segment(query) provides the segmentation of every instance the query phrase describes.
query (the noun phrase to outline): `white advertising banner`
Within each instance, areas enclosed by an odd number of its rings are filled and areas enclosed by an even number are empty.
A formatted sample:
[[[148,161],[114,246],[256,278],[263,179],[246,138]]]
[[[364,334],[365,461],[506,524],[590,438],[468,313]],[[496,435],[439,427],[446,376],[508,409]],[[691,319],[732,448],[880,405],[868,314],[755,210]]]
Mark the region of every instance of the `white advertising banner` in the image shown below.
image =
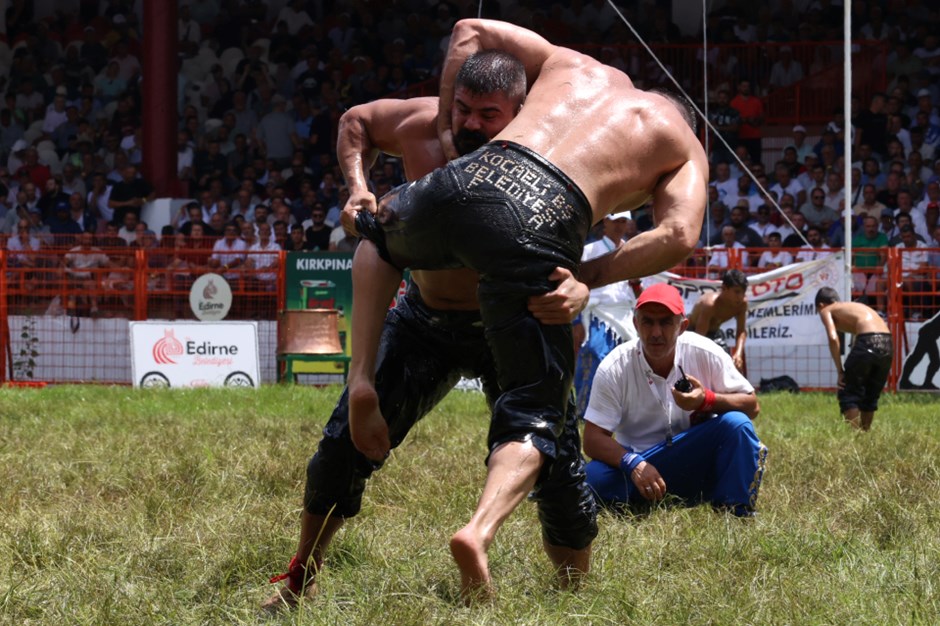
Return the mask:
[[[843,252],[838,252],[819,260],[792,264],[763,273],[749,275],[747,295],[749,306],[747,324],[747,346],[826,345],[827,339],[815,308],[815,295],[821,287],[832,287],[841,294],[843,290]],[[661,282],[667,282],[677,287],[683,295],[687,315],[702,294],[720,289],[720,281],[685,278],[666,272],[652,276],[644,281],[645,285]],[[736,324],[733,318],[721,326],[729,345],[734,345]]]
[[[133,383],[135,387],[189,387],[222,386],[258,387],[260,382],[258,337],[257,324],[253,322],[147,322],[129,323]]]

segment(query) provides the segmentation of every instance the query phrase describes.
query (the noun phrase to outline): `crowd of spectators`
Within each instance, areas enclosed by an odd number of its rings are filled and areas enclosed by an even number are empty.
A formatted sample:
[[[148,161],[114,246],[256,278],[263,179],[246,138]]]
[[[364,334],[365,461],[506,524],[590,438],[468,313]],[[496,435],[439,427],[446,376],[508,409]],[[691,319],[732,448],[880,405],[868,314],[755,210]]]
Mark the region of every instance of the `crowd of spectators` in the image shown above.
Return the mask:
[[[453,22],[477,15],[480,3],[398,0],[379,7],[367,2],[223,0],[190,0],[179,3],[178,131],[176,136],[178,176],[192,198],[159,233],[141,223],[141,208],[155,193],[141,175],[141,79],[142,27],[133,0],[81,1],[78,13],[35,18],[30,3],[16,3],[7,13],[6,45],[0,43],[0,89],[0,232],[10,249],[73,248],[80,234],[89,230],[109,259],[113,247],[154,247],[165,252],[153,262],[196,265],[224,273],[251,266],[270,270],[275,250],[353,250],[356,244],[337,224],[347,194],[334,149],[338,119],[349,107],[381,97],[404,97],[436,76]],[[939,245],[940,123],[940,11],[921,0],[853,3],[855,39],[883,41],[888,48],[888,89],[865,102],[856,97],[849,119],[838,110],[825,128],[792,127],[792,141],[781,151],[767,149],[763,101],[822,67],[840,61],[831,41],[842,39],[842,7],[826,0],[776,0],[761,4],[731,0],[708,15],[706,25],[715,44],[820,42],[812,59],[795,58],[790,45],[778,45],[771,63],[761,72],[719,53],[708,61],[722,78],[709,95],[709,118],[724,140],[710,136],[711,190],[701,244],[716,251],[703,262],[716,272],[730,259],[723,247],[767,248],[741,257],[749,267],[768,268],[817,256],[847,241],[840,217],[847,196],[857,220],[851,236],[858,247]],[[616,45],[634,39],[606,0],[545,4],[519,0],[482,3],[483,16],[505,19],[532,28],[554,42],[580,47],[631,73],[637,62]],[[623,14],[648,42],[658,44],[701,42],[701,34],[684,35],[660,3],[644,2],[623,8]],[[370,177],[377,196],[404,180],[397,158],[379,157]],[[843,135],[847,126],[853,137],[851,185],[843,181]],[[874,293],[883,285],[864,272],[855,288]],[[629,232],[649,227],[648,214],[639,210]],[[199,258],[173,254],[184,246],[206,251]],[[880,268],[883,257],[855,260]],[[940,255],[924,255],[925,265],[940,260]],[[904,235],[909,224],[916,243]]]
[[[703,226],[700,245],[710,250],[698,259],[712,277],[728,265],[728,248],[764,248],[756,251],[741,250],[736,254],[745,268],[765,269],[823,256],[851,241],[853,248],[865,249],[853,255],[853,287],[856,295],[884,314],[887,289],[885,266],[888,246],[900,249],[903,293],[924,294],[939,290],[940,255],[923,249],[940,247],[940,37],[936,36],[940,15],[936,8],[916,2],[853,3],[856,41],[877,40],[886,45],[886,89],[864,98],[854,94],[847,124],[843,109],[834,110],[830,123],[810,130],[801,123],[786,129],[787,141],[782,149],[766,148],[763,101],[753,93],[769,94],[798,80],[806,73],[787,46],[779,46],[772,72],[755,86],[752,75],[739,75],[737,82],[720,84],[710,102],[709,119],[722,137],[710,136],[710,189],[708,218]],[[829,23],[827,39],[840,39],[842,7],[826,2],[809,2],[812,24]],[[905,313],[915,319],[935,313],[933,297],[905,296]],[[753,31],[737,12],[734,26],[723,31],[745,42]],[[761,15],[771,12],[778,35],[787,15],[769,8],[759,9]],[[851,232],[846,234],[842,217],[847,202],[851,212]],[[850,132],[851,154],[844,155],[844,133]],[[852,181],[845,182],[845,158],[849,158]],[[767,41],[783,42],[802,38],[772,37]]]

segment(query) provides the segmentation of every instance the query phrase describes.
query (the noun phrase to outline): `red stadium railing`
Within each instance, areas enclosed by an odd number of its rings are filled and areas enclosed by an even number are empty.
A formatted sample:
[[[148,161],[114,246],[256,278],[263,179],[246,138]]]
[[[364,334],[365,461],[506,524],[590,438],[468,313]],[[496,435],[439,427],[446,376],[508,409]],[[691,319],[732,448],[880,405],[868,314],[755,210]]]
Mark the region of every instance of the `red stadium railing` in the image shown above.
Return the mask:
[[[206,240],[200,247],[148,248],[98,246],[80,251],[69,245],[55,245],[35,251],[0,250],[0,346],[0,381],[28,378],[29,364],[35,355],[29,339],[35,335],[36,320],[58,320],[46,330],[55,338],[42,346],[44,358],[65,362],[58,370],[65,380],[113,383],[126,382],[122,368],[102,368],[101,360],[114,355],[106,344],[90,352],[75,336],[82,324],[104,325],[114,321],[136,321],[152,319],[195,320],[189,301],[190,288],[198,277],[208,272],[223,274],[232,290],[232,307],[225,319],[275,321],[277,311],[284,306],[283,278],[286,253],[244,252],[245,264],[230,269],[213,265],[211,241]],[[84,375],[83,368],[96,371],[107,370],[108,374]],[[276,267],[267,267],[273,257],[277,259]],[[109,341],[121,341],[109,336]]]
[[[27,380],[35,330],[29,327],[41,322],[53,338],[42,346],[43,358],[63,361],[57,375],[44,378],[46,382],[90,382],[127,384],[127,364],[108,362],[122,359],[111,344],[122,339],[114,336],[127,321],[154,319],[195,319],[189,307],[189,290],[196,278],[207,272],[224,273],[233,291],[233,307],[226,319],[264,322],[269,345],[274,343],[276,312],[285,306],[285,275],[289,254],[279,251],[277,269],[254,269],[244,266],[227,270],[209,265],[210,247],[136,249],[100,247],[108,265],[66,263],[67,255],[76,253],[66,246],[54,246],[36,251],[0,249],[0,355],[0,382]],[[910,342],[921,322],[931,319],[940,308],[940,267],[924,262],[929,254],[940,254],[940,248],[897,249],[891,248],[854,250],[855,259],[871,253],[880,257],[871,267],[854,267],[852,271],[866,278],[855,283],[857,288],[873,278],[869,294],[853,290],[853,298],[868,297],[868,304],[882,311],[897,342],[896,361],[889,380],[892,389],[896,388],[904,356],[912,349]],[[723,268],[708,266],[714,250],[700,248],[672,271],[688,277],[718,279]],[[749,275],[763,270],[756,266],[764,248],[749,248],[747,264],[737,249],[728,250],[726,267],[741,269]],[[79,326],[100,327],[101,346],[81,345]],[[273,361],[262,365],[274,377],[273,353],[261,357]],[[816,365],[826,372],[831,365],[824,354]],[[796,257],[800,249],[788,249]]]

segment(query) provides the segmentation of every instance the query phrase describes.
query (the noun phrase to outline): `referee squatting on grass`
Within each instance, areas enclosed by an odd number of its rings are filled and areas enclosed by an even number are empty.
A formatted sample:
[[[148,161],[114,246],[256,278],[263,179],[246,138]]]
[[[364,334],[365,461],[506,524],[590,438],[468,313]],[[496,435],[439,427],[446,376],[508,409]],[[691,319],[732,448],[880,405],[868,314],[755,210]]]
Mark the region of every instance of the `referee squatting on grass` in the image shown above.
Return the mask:
[[[752,385],[740,374],[728,354],[708,338],[686,331],[689,324],[678,289],[662,282],[646,289],[637,300],[634,321],[639,337],[614,349],[599,365],[585,417],[584,450],[593,460],[586,466],[588,482],[606,505],[628,505],[659,501],[671,494],[689,503],[707,502],[740,516],[753,515],[764,468],[767,449],[758,438],[751,421],[761,410]]]

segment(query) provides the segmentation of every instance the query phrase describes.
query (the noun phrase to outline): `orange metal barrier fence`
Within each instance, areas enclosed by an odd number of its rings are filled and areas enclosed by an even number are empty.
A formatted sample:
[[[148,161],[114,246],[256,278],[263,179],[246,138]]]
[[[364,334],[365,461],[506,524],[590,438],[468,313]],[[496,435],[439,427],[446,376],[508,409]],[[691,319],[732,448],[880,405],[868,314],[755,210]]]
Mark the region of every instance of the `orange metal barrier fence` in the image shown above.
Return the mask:
[[[940,266],[928,264],[929,255],[940,255],[940,248],[907,248],[889,247],[875,249],[853,248],[852,285],[852,299],[866,304],[882,314],[895,341],[894,361],[887,385],[892,390],[897,390],[905,358],[913,349],[913,345],[922,324],[940,312]],[[728,250],[718,249],[728,260],[724,267],[717,267],[713,260],[715,250],[699,249],[682,265],[673,270],[690,277],[718,279],[725,267],[739,269],[748,275],[761,273],[767,269],[758,266],[762,254],[771,248],[745,248]],[[801,362],[806,366],[825,372],[833,368],[828,352],[822,351],[812,358],[805,354]],[[795,261],[804,260],[798,256],[808,250],[791,248],[776,248],[772,252],[788,252]]]
[[[36,251],[0,249],[0,348],[4,356],[0,361],[0,381],[41,379],[47,382],[90,382],[126,384],[130,381],[127,321],[155,319],[195,319],[189,304],[189,290],[195,279],[208,271],[225,275],[233,291],[233,305],[227,319],[259,321],[263,380],[272,381],[275,377],[276,311],[285,308],[285,272],[288,253],[278,251],[275,267],[253,268],[252,257],[260,258],[261,253],[245,253],[249,263],[232,269],[211,266],[211,248],[106,248],[81,251],[62,246]],[[888,384],[895,390],[905,355],[913,349],[912,343],[922,322],[934,317],[940,307],[940,268],[926,263],[928,254],[940,254],[940,248],[855,250],[855,259],[871,253],[878,260],[870,267],[853,267],[854,283],[853,299],[861,299],[884,314],[896,342],[895,363]],[[765,270],[757,265],[764,249],[754,248],[727,251],[721,268],[712,263],[716,250],[699,249],[674,271],[688,277],[718,279],[725,267],[738,268],[751,275]],[[827,353],[810,359],[821,373],[833,369]],[[39,351],[44,361],[56,363],[39,378],[34,372]],[[36,339],[41,331],[44,340],[39,346]],[[789,249],[796,258],[801,250]]]
[[[190,287],[199,276],[208,272],[223,274],[232,290],[233,303],[226,319],[266,321],[260,329],[263,345],[274,344],[276,311],[284,304],[283,277],[286,252],[241,252],[246,262],[232,269],[212,260],[211,241],[200,247],[153,248],[115,247],[72,248],[65,246],[34,250],[0,250],[0,349],[0,381],[33,379],[39,350],[46,361],[56,361],[55,374],[44,378],[47,382],[77,381],[82,382],[125,383],[130,381],[129,362],[111,363],[126,360],[128,352],[127,322],[152,319],[195,320],[189,301]],[[37,338],[40,333],[46,338],[39,346]],[[268,364],[271,376],[274,365]]]

